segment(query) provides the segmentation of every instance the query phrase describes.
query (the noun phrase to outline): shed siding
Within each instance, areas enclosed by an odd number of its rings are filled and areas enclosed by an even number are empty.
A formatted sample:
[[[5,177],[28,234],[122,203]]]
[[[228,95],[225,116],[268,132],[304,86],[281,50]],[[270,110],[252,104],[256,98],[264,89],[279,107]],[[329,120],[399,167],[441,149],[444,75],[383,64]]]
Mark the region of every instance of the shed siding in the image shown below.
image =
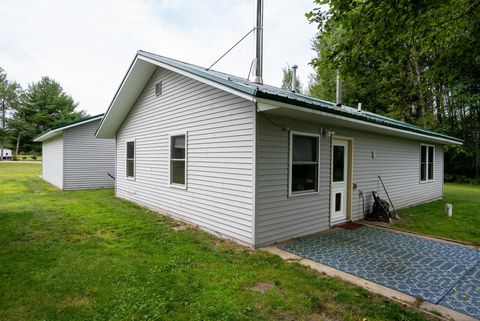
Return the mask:
[[[64,161],[63,152],[63,136],[58,136],[42,143],[42,178],[46,181],[52,184],[61,189],[63,189],[63,159]]]
[[[257,114],[257,184],[256,215],[256,231],[257,245],[264,245],[314,233],[329,228],[330,158],[331,145],[328,134],[320,138],[320,178],[319,193],[288,198],[288,132],[276,126],[270,121],[296,131],[319,134],[321,127],[326,127],[327,131],[333,131],[338,135],[353,137],[353,180],[357,185],[352,196],[352,219],[358,220],[363,218],[362,199],[359,195],[360,189],[364,192],[366,199],[365,209],[370,209],[372,203],[371,190],[377,190],[382,198],[386,198],[377,176],[381,175],[395,206],[399,208],[413,205],[442,197],[443,189],[443,153],[442,146],[437,145],[435,149],[435,181],[423,184],[419,183],[419,173],[420,141],[402,139],[389,136],[380,136],[368,133],[313,123],[269,116],[269,120],[262,114]],[[373,148],[376,154],[375,160],[370,157]]]
[[[99,188],[109,188],[114,186],[114,181],[106,173],[115,174],[115,139],[98,139],[94,137],[95,132],[101,120],[96,120],[64,130],[64,147],[65,151],[64,190],[92,189]]]
[[[254,108],[251,102],[202,83],[167,70],[158,68],[152,77],[117,133],[117,170],[116,193],[118,197],[125,198],[159,211],[185,220],[217,233],[230,237],[245,243],[252,244],[254,145]],[[169,133],[187,130],[187,190],[169,186],[168,168],[169,160]],[[136,144],[135,180],[125,178],[125,162],[126,142],[130,140],[135,140]],[[155,83],[163,81],[163,90],[161,96],[155,96]]]

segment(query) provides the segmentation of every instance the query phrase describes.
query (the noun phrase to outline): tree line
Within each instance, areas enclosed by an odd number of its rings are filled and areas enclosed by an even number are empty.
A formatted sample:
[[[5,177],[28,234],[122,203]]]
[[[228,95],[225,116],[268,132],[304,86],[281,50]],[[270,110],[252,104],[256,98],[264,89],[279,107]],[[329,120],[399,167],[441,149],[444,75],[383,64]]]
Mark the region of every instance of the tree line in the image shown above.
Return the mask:
[[[41,152],[41,144],[32,142],[35,137],[55,126],[68,122],[76,120],[86,115],[85,111],[76,111],[78,104],[71,96],[66,93],[58,82],[46,76],[42,77],[39,81],[29,84],[27,88],[23,89],[17,82],[9,80],[5,71],[0,67],[0,155],[3,155],[3,148],[11,148],[14,152],[14,157],[17,157],[20,153],[29,154],[37,154]]]
[[[311,64],[315,70],[307,90],[309,95],[335,102],[336,73],[340,73],[343,86],[343,104],[355,107],[361,101],[363,109],[464,139],[464,146],[445,146],[445,171],[447,180],[471,180],[480,182],[480,0],[315,0],[315,8],[306,15],[310,22],[318,25],[318,33],[311,43],[316,55]]]

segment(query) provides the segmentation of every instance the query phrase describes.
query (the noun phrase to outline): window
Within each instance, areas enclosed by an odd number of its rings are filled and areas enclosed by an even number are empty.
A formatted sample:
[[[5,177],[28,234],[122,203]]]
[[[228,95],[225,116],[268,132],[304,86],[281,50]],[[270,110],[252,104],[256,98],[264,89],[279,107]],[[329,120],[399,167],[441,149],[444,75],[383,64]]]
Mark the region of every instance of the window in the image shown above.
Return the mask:
[[[174,135],[170,136],[170,185],[176,186],[185,187],[186,183],[186,134],[179,135]]]
[[[135,141],[128,141],[126,144],[126,177],[129,178],[134,178],[135,176]]]
[[[290,137],[290,188],[289,195],[311,192],[317,192],[318,188],[319,144],[319,135],[300,134],[291,132]]]
[[[345,172],[344,174],[345,166],[345,146],[338,145],[334,145],[333,148],[333,182],[343,182],[344,180]]]
[[[435,147],[431,145],[421,145],[420,158],[420,181],[422,182],[433,181],[434,179],[434,163]]]

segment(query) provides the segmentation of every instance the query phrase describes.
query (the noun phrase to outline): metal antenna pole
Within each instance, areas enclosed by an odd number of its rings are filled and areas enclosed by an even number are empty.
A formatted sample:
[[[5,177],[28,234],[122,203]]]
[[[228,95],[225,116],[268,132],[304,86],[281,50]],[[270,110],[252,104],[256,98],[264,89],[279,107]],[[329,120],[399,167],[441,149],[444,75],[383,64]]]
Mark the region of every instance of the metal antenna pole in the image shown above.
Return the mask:
[[[256,23],[255,31],[256,35],[256,41],[255,64],[255,76],[254,80],[256,83],[263,84],[263,14],[264,4],[263,0],[257,0],[257,4]]]

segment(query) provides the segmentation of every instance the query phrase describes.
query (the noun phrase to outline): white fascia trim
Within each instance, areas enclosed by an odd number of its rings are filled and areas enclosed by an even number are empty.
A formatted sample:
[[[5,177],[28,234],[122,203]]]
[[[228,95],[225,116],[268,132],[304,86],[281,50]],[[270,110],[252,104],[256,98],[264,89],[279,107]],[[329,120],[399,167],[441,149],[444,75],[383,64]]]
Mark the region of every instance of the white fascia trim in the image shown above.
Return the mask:
[[[109,115],[112,108],[115,104],[119,95],[136,64],[138,60],[142,60],[165,69],[170,70],[182,75],[201,82],[214,87],[230,93],[245,99],[249,101],[256,102],[256,97],[246,94],[240,92],[231,88],[209,80],[198,76],[167,64],[137,54],[137,55],[131,64],[118,89],[103,118],[95,134],[96,138],[101,130],[105,120]]]
[[[50,131],[39,137],[34,140],[34,142],[41,142],[46,140],[60,135],[62,131],[66,130],[67,129],[81,125],[94,121],[98,120],[103,118],[103,116],[99,116],[94,118],[93,118],[83,121],[73,124],[63,127],[58,128]]]
[[[324,117],[328,117],[338,119],[349,122],[365,125],[382,129],[388,131],[416,136],[423,139],[427,138],[434,141],[438,143],[450,144],[463,145],[463,143],[447,139],[414,132],[378,124],[334,114],[325,112],[283,103],[269,100],[261,99],[257,98],[259,105],[262,105],[260,110],[268,110],[271,105],[276,106],[283,108],[287,108],[300,111],[319,115]]]
[[[95,133],[94,132],[95,137],[97,137],[102,128],[103,125],[105,121],[105,119],[107,119],[109,115],[113,105],[115,104],[118,97],[131,73],[134,68],[134,67],[137,62],[138,58],[138,53],[130,65],[128,70],[118,88],[106,112]]]

